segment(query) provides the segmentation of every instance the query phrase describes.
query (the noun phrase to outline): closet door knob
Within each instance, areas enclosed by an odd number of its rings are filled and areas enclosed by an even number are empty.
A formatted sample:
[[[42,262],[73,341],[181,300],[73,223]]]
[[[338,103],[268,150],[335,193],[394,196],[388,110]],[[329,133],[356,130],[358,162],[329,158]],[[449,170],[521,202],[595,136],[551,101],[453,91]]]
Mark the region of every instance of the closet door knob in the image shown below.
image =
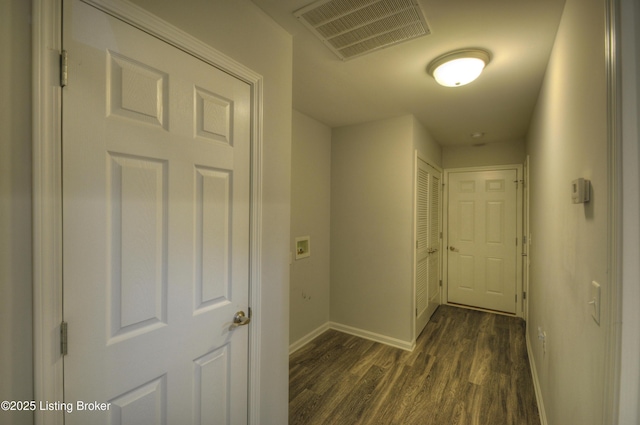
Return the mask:
[[[235,314],[233,318],[233,322],[230,327],[230,330],[234,329],[240,326],[248,325],[250,323],[251,319],[245,315],[244,311],[240,311]]]

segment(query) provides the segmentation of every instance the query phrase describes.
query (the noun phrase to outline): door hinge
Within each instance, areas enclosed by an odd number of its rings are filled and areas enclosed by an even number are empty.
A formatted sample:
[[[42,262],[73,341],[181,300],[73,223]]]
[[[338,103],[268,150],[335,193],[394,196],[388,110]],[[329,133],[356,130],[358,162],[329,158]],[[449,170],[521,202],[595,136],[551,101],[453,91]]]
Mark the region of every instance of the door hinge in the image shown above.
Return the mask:
[[[67,322],[63,321],[62,320],[60,327],[60,346],[61,354],[62,356],[66,356],[68,352],[68,326]]]
[[[527,298],[527,294],[524,290],[523,292],[523,300],[526,300]]]
[[[515,302],[517,303],[518,302],[517,293],[515,296]]]
[[[67,85],[68,81],[68,54],[66,50],[62,50],[61,54],[60,55],[60,85],[61,87],[65,87]]]
[[[523,245],[526,245],[527,243],[527,237],[525,234],[523,237],[523,242],[522,240]]]
[[[444,238],[443,237],[443,232],[441,232],[443,231],[439,232],[440,239]]]
[[[443,282],[441,278],[439,281],[439,286],[442,287],[443,286]]]
[[[418,317],[418,310],[416,307],[415,312],[416,317]]]

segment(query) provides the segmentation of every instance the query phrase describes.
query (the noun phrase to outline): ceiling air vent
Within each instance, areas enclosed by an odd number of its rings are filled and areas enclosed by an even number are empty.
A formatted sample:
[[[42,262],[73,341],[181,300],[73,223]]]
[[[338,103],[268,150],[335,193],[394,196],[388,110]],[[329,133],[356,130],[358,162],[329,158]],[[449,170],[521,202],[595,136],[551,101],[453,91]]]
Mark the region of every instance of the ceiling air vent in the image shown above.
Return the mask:
[[[318,37],[340,58],[345,60],[422,36],[428,35],[430,31],[423,14],[416,0],[320,0],[295,12],[294,15]]]

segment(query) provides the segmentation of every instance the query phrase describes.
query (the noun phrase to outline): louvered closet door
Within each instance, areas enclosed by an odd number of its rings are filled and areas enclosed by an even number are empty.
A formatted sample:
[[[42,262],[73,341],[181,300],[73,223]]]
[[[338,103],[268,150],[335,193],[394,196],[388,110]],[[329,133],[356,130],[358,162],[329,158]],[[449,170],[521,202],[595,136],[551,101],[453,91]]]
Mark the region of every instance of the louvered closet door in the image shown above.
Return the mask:
[[[248,326],[230,327],[237,310],[247,311],[249,274],[250,124],[251,98],[249,85],[228,74],[80,1],[64,1],[64,43],[69,55],[69,83],[63,90],[64,319],[68,322],[68,354],[64,359],[64,393],[66,402],[90,401],[104,403],[105,410],[76,409],[65,416],[65,424],[158,424],[247,424]]]
[[[440,240],[441,204],[441,173],[419,158],[416,177],[416,274],[416,337],[418,336],[437,307],[440,303],[440,272],[441,244]]]

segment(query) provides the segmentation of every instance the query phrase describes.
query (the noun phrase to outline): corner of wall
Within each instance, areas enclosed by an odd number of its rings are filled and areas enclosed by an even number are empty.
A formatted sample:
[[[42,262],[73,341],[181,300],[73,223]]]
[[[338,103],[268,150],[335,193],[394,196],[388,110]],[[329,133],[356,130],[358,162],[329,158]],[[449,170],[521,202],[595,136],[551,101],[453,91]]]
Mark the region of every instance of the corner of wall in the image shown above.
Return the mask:
[[[316,330],[323,327],[329,320],[330,312],[330,216],[331,168],[331,128],[294,109],[292,127],[291,192],[291,219],[290,254],[292,258],[290,266],[290,314],[297,320],[291,320],[289,328],[290,350],[309,340],[309,335],[317,336]],[[309,236],[311,250],[308,258],[296,259],[294,254],[296,237]]]
[[[0,287],[0,347],[0,399],[5,400],[33,400],[33,337],[32,241],[31,211],[32,207],[31,170],[32,143],[31,118],[32,109],[31,90],[32,61],[31,30],[32,5],[30,1],[11,0],[0,2],[0,47],[3,54],[0,58],[0,105],[0,197]],[[15,424],[32,424],[34,416],[32,412],[1,412],[2,420]]]
[[[414,149],[417,150],[421,158],[422,158],[432,165],[442,168],[443,166],[443,148],[424,125],[413,115],[413,137]]]

